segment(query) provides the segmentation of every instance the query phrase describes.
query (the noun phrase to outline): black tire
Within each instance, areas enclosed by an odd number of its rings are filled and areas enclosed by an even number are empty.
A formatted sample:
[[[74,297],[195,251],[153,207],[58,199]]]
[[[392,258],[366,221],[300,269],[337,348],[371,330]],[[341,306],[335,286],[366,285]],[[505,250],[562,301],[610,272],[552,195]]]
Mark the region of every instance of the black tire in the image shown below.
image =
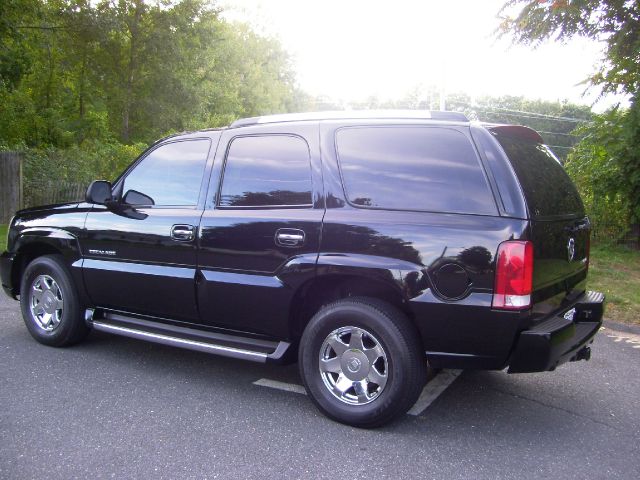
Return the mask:
[[[20,295],[21,308],[24,321],[29,332],[35,340],[43,344],[56,347],[62,347],[74,344],[85,338],[89,331],[84,321],[82,309],[77,292],[70,273],[59,255],[47,255],[36,258],[28,264],[22,277]],[[41,292],[41,301],[37,304],[40,308],[34,307],[35,311],[31,311],[36,291]],[[46,326],[40,318],[48,321]],[[44,309],[49,306],[49,310]],[[42,311],[42,315],[37,314]]]
[[[387,303],[365,297],[354,297],[338,301],[322,308],[310,321],[303,334],[299,350],[299,366],[302,379],[308,394],[319,409],[329,417],[339,422],[358,427],[369,428],[380,426],[407,412],[416,401],[426,381],[426,360],[417,330],[402,312]],[[356,375],[346,362],[353,361],[344,355],[359,355],[358,348],[350,348],[339,357],[335,350],[335,358],[340,358],[341,368],[340,373],[320,372],[320,357],[330,361],[324,352],[331,351],[329,336],[335,334],[339,336],[344,330],[350,339],[349,331],[363,332],[370,345],[380,344],[385,355],[386,383],[372,400],[362,399],[370,403],[350,404],[346,402],[361,402],[361,397],[355,398],[358,392],[351,388],[345,393],[332,393],[331,382],[341,375],[350,375],[343,368],[349,368],[351,375]],[[366,355],[358,357],[362,362],[355,360],[354,368],[359,369],[365,361],[369,372],[371,359],[365,360]],[[368,387],[373,386],[373,396],[379,388],[375,382]],[[368,351],[366,344],[362,352]]]

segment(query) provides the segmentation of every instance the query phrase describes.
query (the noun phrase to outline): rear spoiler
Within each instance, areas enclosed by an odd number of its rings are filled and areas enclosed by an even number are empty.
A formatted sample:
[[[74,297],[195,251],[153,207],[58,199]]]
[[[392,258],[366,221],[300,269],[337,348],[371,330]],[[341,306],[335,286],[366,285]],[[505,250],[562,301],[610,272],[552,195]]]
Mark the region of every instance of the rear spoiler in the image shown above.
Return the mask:
[[[486,128],[492,133],[504,136],[528,141],[536,143],[544,143],[544,141],[540,134],[534,130],[526,126],[508,125],[487,125]]]

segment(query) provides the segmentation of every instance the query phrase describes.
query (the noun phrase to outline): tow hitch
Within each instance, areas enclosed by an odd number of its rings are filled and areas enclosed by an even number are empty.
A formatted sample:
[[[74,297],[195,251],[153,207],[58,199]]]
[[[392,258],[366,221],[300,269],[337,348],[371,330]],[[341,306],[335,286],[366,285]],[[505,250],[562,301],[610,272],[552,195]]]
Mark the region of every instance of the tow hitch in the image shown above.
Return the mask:
[[[590,360],[591,356],[591,350],[590,346],[585,346],[585,347],[578,351],[576,355],[571,359],[571,361]]]

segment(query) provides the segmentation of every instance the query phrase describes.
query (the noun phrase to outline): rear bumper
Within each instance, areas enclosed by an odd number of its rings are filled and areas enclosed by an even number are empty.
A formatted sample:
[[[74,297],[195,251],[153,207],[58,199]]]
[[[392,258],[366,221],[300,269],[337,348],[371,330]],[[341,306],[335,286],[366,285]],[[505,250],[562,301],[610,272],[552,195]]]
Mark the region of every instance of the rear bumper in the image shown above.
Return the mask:
[[[589,291],[582,295],[569,309],[558,315],[548,318],[530,329],[520,333],[513,353],[509,362],[509,373],[541,372],[553,370],[559,365],[568,361],[588,358],[589,351],[584,349],[593,342],[593,338],[601,326],[604,309],[604,297],[602,293]]]
[[[5,251],[0,256],[0,279],[3,289],[7,295],[13,298],[16,298],[13,290],[13,286],[11,280],[12,276],[12,272],[14,261],[15,255]]]

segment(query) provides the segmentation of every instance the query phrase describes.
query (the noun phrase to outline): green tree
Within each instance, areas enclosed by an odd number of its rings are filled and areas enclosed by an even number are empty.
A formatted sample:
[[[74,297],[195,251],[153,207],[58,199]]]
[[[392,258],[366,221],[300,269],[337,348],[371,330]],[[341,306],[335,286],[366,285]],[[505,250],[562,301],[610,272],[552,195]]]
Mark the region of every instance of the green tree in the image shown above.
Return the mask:
[[[72,182],[85,182],[92,178],[112,178],[151,141],[173,132],[224,125],[239,117],[288,111],[299,108],[307,99],[296,87],[288,56],[277,41],[257,34],[245,25],[228,23],[221,18],[220,9],[210,0],[3,0],[0,4],[0,149],[22,149],[26,152],[25,186],[46,184],[51,171],[56,171],[56,179]]]
[[[510,0],[501,9],[502,21],[500,28],[501,34],[510,34],[517,43],[536,46],[545,40],[564,41],[575,36],[590,38],[603,42],[606,46],[601,67],[589,80],[591,84],[603,87],[604,91],[620,91],[633,95],[637,94],[640,83],[640,2],[625,0]],[[515,15],[509,13],[516,9]]]
[[[591,120],[592,116],[591,108],[587,106],[574,104],[566,101],[561,102],[530,99],[520,96],[505,96],[497,97],[485,96],[471,100],[468,95],[460,94],[453,94],[448,97],[448,108],[463,111],[471,118],[477,119],[485,122],[498,123],[521,124],[534,129],[541,134],[546,144],[550,145],[555,152],[563,160],[581,136],[573,131],[579,126]]]
[[[221,125],[241,116],[280,112],[295,108],[305,99],[296,88],[288,56],[276,40],[258,35],[245,25],[228,23],[221,19],[218,8],[208,0],[162,0],[158,1],[130,0],[7,0],[0,5],[0,99],[4,107],[0,112],[0,143],[10,145],[67,147],[100,138],[104,142],[148,142],[168,132]]]
[[[631,96],[631,105],[627,112],[611,111],[586,131],[585,144],[578,146],[571,162],[589,162],[586,153],[592,151],[596,158],[590,165],[585,165],[586,170],[597,163],[601,171],[591,177],[589,186],[583,185],[583,192],[598,191],[600,178],[616,178],[607,193],[607,199],[622,195],[632,222],[640,222],[640,2],[624,0],[511,0],[504,5],[501,11],[503,19],[500,29],[501,34],[510,34],[516,42],[535,46],[546,40],[563,41],[574,36],[581,36],[598,40],[606,45],[600,69],[587,80],[590,85],[600,87],[603,92],[622,92]],[[579,167],[574,164],[573,171],[580,171]]]
[[[592,123],[582,125],[577,131],[583,138],[571,152],[565,165],[568,172],[576,184],[594,224],[593,235],[598,240],[620,240],[628,230],[631,205],[629,201],[630,197],[623,188],[625,184],[620,166],[619,157],[624,154],[619,140],[624,134],[626,113],[615,108],[603,114],[594,116]]]

